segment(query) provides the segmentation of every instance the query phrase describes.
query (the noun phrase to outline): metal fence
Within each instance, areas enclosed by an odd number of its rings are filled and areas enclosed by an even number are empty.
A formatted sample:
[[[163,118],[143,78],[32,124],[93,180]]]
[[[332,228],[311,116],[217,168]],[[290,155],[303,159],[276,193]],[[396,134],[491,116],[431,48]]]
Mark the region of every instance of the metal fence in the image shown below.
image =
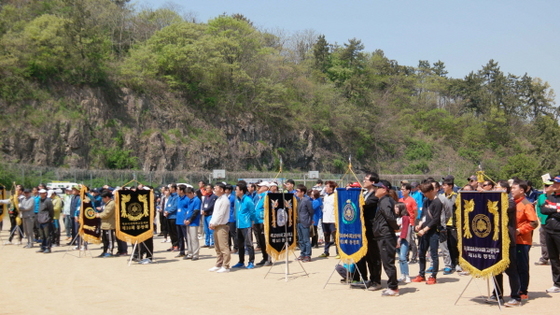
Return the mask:
[[[226,171],[225,178],[213,178],[213,171],[153,171],[131,170],[97,170],[66,168],[45,167],[23,164],[0,164],[0,177],[6,184],[14,182],[29,186],[56,181],[67,181],[86,184],[91,187],[99,187],[105,184],[113,186],[119,186],[131,181],[135,180],[145,185],[158,186],[170,183],[184,182],[194,184],[201,180],[208,182],[223,181],[230,183],[234,183],[240,179],[245,179],[249,182],[255,182],[259,179],[276,179],[280,185],[287,179],[293,179],[297,184],[301,183],[309,187],[315,185],[317,179],[309,177],[307,172],[282,172]],[[422,175],[392,174],[381,174],[380,178],[387,180],[397,186],[401,180],[415,181],[419,182],[426,177],[441,179],[441,175],[426,174]],[[357,179],[351,174],[342,174],[320,173],[320,177],[323,181],[332,180],[343,186],[349,182],[362,181],[364,174],[357,174]]]

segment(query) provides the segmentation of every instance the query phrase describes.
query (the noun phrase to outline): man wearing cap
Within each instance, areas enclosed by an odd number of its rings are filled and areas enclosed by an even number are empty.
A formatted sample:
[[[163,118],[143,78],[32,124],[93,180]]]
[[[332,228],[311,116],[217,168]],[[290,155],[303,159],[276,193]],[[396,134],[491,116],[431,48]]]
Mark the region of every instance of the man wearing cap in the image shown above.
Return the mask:
[[[59,189],[54,190],[49,190],[47,193],[47,197],[51,199],[53,204],[54,213],[53,220],[53,227],[52,246],[56,247],[60,246],[60,216],[63,205],[63,200],[59,197],[59,193],[63,192]]]
[[[253,218],[253,226],[254,232],[257,237],[257,246],[261,248],[262,258],[260,262],[256,264],[257,266],[270,265],[269,256],[266,250],[266,241],[264,233],[264,206],[265,198],[268,192],[269,187],[270,183],[263,181],[256,186],[258,186],[258,190],[254,200],[255,208],[255,214]]]
[[[552,186],[553,193],[549,194],[545,204],[541,209],[542,214],[547,216],[545,228],[546,232],[546,240],[552,273],[553,286],[545,291],[548,293],[560,293],[560,175],[554,177]]]
[[[66,187],[65,190],[65,194],[63,199],[64,201],[63,205],[64,204],[62,212],[63,214],[63,221],[65,229],[66,235],[66,240],[71,242],[72,238],[72,229],[73,221],[70,214],[70,210],[71,200],[73,196],[71,187]]]
[[[397,275],[395,263],[395,256],[397,241],[395,231],[399,230],[399,226],[396,221],[394,209],[395,204],[395,200],[388,195],[391,188],[391,184],[387,180],[382,180],[372,185],[377,188],[374,195],[379,198],[378,207],[372,225],[373,238],[377,243],[380,253],[381,261],[386,274],[388,278],[387,282],[388,288],[382,292],[382,296],[398,296],[399,294]]]
[[[41,236],[42,243],[41,245],[41,249],[36,252],[51,253],[52,239],[52,223],[54,215],[54,210],[51,198],[47,198],[47,190],[43,189],[39,189],[39,209],[37,219],[38,224],[39,222],[39,229]]]
[[[471,186],[472,186],[474,190],[477,190],[478,188],[478,180],[476,175],[471,175],[467,180]]]
[[[33,230],[35,218],[34,211],[35,206],[35,202],[34,197],[31,196],[31,190],[25,188],[24,193],[24,198],[20,202],[19,208],[22,216],[23,226],[24,232],[27,239],[27,245],[23,248],[29,248],[33,247]]]

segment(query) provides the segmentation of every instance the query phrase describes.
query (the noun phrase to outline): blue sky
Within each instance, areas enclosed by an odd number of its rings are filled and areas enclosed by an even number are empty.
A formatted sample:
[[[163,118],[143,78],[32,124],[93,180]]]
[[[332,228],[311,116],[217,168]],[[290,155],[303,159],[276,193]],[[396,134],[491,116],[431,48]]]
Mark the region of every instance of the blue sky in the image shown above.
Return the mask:
[[[356,0],[339,1],[327,0],[278,0],[274,1],[252,0],[227,1],[223,0],[175,0],[171,1],[137,0],[137,4],[157,8],[167,3],[177,4],[183,11],[193,13],[199,21],[205,22],[223,13],[229,14],[240,13],[250,19],[259,29],[268,30],[280,29],[289,33],[308,30],[325,35],[328,42],[342,44],[353,38],[360,39],[365,46],[365,51],[372,52],[377,49],[383,50],[386,56],[402,65],[417,66],[419,60],[427,60],[432,63],[440,60],[444,62],[450,77],[462,78],[471,71],[477,71],[491,59],[498,61],[501,71],[521,76],[525,73],[532,77],[538,77],[549,83],[556,93],[560,93],[560,1],[480,0],[457,1],[453,0],[404,0],[400,1]]]

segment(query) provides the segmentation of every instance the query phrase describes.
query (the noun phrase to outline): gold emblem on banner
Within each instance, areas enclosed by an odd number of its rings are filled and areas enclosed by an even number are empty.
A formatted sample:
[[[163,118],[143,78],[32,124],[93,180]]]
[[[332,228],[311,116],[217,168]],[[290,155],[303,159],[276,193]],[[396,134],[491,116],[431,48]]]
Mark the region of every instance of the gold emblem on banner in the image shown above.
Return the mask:
[[[490,233],[492,229],[490,220],[487,215],[481,214],[477,214],[473,219],[472,221],[473,231],[476,236],[480,238],[484,238],[488,236]]]
[[[90,219],[95,219],[96,212],[95,211],[92,207],[89,207],[84,210],[84,214],[86,218],[92,220]]]

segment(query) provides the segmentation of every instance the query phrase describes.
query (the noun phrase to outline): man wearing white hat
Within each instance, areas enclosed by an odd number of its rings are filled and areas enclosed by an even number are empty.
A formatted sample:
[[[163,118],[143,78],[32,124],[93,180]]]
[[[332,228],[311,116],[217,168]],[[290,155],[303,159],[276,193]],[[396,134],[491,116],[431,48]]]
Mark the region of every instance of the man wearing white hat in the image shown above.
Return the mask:
[[[52,244],[52,225],[54,214],[54,210],[52,200],[49,198],[47,198],[47,190],[43,189],[39,189],[39,209],[37,219],[38,224],[39,222],[39,230],[41,237],[42,242],[41,245],[41,249],[36,252],[40,253],[50,253]]]

